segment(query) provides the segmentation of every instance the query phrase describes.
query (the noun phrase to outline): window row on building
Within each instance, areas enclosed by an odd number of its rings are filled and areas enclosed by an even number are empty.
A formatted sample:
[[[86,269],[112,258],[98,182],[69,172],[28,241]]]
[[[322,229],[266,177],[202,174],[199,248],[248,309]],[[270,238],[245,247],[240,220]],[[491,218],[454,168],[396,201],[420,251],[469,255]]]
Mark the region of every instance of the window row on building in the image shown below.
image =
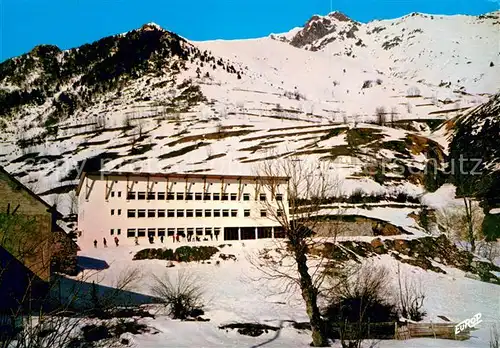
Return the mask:
[[[161,201],[166,200],[189,201],[195,200],[196,201],[238,201],[242,199],[244,201],[250,201],[252,196],[248,193],[243,193],[240,198],[237,193],[225,193],[181,192],[161,192],[131,191],[127,193],[127,200],[159,200]],[[264,193],[260,193],[254,200],[266,201],[268,196]],[[112,191],[111,193],[111,197],[121,197],[121,191],[116,192]],[[283,201],[283,194],[276,194],[274,198],[278,201]]]
[[[204,227],[200,227],[196,228],[131,228],[127,229],[127,238],[140,237],[161,237],[178,235],[183,237],[196,235],[197,236],[218,236],[221,232],[221,228]],[[115,232],[111,228],[110,233],[112,236]]]
[[[238,217],[238,209],[127,209],[127,218],[166,218],[164,217],[172,218],[176,217],[181,218],[188,217],[186,218],[197,217],[201,218],[206,217]],[[251,209],[243,209],[243,217],[251,217]],[[267,217],[268,212],[265,208],[260,211],[260,217]],[[279,217],[283,215],[283,210],[277,210],[277,216]],[[115,215],[115,210],[111,208],[111,215]],[[118,215],[121,215],[121,209],[118,210]]]

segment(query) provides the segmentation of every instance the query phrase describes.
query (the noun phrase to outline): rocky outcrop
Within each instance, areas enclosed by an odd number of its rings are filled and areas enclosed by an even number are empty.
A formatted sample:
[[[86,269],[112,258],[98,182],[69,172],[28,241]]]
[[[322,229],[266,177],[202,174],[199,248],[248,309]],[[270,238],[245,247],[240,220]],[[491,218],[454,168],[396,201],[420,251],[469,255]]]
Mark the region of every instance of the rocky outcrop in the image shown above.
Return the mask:
[[[321,49],[329,43],[337,39],[342,40],[346,38],[356,38],[355,33],[358,29],[357,25],[358,23],[352,20],[342,13],[338,12],[333,12],[325,16],[321,16],[315,15],[305,24],[303,29],[296,34],[290,42],[291,45],[295,47],[308,49],[312,51],[316,51]],[[328,35],[337,32],[338,35],[320,40]]]
[[[383,236],[408,235],[412,234],[402,228],[382,220],[362,216],[348,215],[342,216],[340,221],[329,220],[318,223],[315,223],[313,229],[317,236],[326,237],[330,237],[335,234],[338,236]]]
[[[463,271],[477,275],[479,279],[488,282],[495,283],[500,285],[500,278],[496,276],[493,272],[500,272],[500,267],[488,262],[478,260],[470,253],[460,249],[448,239],[444,234],[438,237],[425,237],[411,240],[401,239],[389,239],[383,240],[379,238],[375,238],[371,242],[351,241],[343,241],[336,244],[332,243],[324,243],[323,245],[310,248],[309,252],[314,255],[320,256],[340,262],[344,262],[349,260],[360,261],[360,258],[370,257],[385,254],[389,254],[400,262],[409,264],[426,270],[446,274],[442,266],[457,268]]]

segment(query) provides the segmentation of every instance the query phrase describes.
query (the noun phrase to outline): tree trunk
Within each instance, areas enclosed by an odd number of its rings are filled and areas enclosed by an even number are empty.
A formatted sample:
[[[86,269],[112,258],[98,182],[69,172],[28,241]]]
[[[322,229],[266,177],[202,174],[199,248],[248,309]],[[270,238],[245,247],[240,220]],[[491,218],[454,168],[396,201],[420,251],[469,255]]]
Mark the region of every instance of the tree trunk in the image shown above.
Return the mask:
[[[471,200],[470,200],[465,197],[463,198],[465,206],[467,223],[468,235],[468,241],[470,244],[471,248],[471,252],[474,253],[475,251],[475,239],[474,230],[473,217],[472,204]]]
[[[300,278],[300,285],[302,296],[306,304],[306,310],[309,317],[311,326],[313,343],[311,344],[315,347],[324,347],[328,346],[328,340],[325,331],[324,323],[321,317],[317,302],[318,291],[314,286],[312,279],[308,271],[306,252],[307,248],[304,241],[302,240],[293,246],[293,250],[297,264],[297,268]]]

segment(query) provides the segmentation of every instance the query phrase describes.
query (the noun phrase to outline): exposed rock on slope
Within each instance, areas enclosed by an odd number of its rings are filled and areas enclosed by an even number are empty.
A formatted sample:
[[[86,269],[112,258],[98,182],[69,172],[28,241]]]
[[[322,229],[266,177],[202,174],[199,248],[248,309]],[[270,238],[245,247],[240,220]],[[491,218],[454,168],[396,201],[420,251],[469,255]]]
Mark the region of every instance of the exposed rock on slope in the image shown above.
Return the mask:
[[[500,237],[500,231],[497,227],[500,222],[500,215],[489,215],[490,210],[500,207],[500,94],[496,94],[490,101],[471,110],[456,120],[452,129],[453,138],[450,145],[449,167],[452,174],[453,181],[457,187],[457,194],[471,196],[480,199],[483,207],[487,215],[485,219],[485,233],[493,238]]]

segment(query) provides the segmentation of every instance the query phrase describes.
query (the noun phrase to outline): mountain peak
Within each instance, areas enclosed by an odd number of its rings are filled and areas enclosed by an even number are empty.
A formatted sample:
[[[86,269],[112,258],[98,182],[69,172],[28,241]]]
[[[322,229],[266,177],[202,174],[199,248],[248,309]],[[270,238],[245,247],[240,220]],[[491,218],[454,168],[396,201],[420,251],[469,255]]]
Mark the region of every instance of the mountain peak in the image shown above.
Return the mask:
[[[330,12],[326,17],[328,17],[336,19],[339,21],[344,22],[354,22],[354,21],[343,13],[339,11],[332,11],[334,12]]]
[[[144,24],[141,28],[141,30],[146,31],[165,31],[161,26],[156,23],[152,22]]]

